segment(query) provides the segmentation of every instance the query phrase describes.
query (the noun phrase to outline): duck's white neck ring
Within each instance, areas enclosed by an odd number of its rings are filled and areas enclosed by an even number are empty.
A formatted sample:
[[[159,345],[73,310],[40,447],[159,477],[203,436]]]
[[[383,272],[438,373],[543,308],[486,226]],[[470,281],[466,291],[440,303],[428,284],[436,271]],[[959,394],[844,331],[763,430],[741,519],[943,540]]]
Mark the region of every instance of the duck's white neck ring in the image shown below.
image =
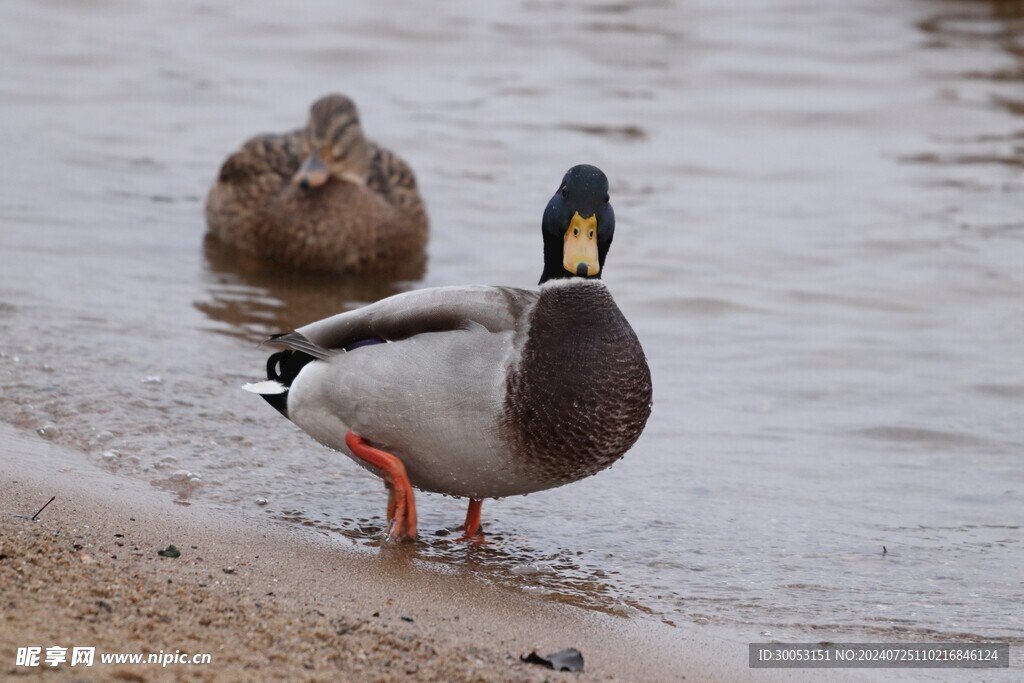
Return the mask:
[[[604,286],[603,280],[597,279],[588,279],[577,277],[572,277],[568,278],[559,278],[551,279],[540,285],[540,290],[543,291],[547,289],[564,288],[594,286]]]

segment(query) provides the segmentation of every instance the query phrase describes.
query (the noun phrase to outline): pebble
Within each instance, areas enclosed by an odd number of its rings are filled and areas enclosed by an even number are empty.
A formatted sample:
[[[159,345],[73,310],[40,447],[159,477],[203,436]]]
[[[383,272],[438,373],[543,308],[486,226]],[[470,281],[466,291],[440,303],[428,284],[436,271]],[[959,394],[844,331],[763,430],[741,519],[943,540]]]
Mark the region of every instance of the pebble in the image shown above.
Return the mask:
[[[40,427],[37,431],[42,438],[49,440],[55,439],[60,436],[60,428],[55,423],[47,423]]]

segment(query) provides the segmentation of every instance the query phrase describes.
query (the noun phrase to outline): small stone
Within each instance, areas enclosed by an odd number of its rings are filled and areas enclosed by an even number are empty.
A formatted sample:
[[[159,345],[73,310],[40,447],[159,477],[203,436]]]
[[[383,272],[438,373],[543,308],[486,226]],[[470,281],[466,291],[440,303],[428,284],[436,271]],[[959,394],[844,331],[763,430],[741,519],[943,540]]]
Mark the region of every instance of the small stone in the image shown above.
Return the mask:
[[[255,504],[259,506],[264,506],[268,504],[268,503],[267,499],[263,498],[260,498],[256,499]]]
[[[38,434],[45,439],[50,440],[60,437],[60,430],[59,426],[53,423],[46,423],[37,430]]]
[[[180,557],[181,553],[179,549],[171,543],[165,549],[158,551],[158,555],[164,557],[172,558],[176,558]]]
[[[162,384],[163,381],[161,377],[157,375],[148,376],[142,380],[142,383],[148,385],[157,385]]]
[[[236,570],[235,567],[231,566],[227,566],[222,568],[222,571],[226,574],[234,574]]]
[[[539,655],[535,650],[528,655],[520,656],[520,660],[527,663],[540,665],[557,671],[584,672],[584,662],[583,657],[578,649],[570,647],[555,653],[544,656]]]

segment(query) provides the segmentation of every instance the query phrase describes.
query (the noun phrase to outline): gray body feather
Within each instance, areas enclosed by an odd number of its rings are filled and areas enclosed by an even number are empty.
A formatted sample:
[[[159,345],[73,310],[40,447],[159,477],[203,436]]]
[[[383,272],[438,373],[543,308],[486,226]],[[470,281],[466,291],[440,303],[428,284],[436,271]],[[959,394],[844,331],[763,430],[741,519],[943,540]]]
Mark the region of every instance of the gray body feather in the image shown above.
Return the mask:
[[[349,430],[403,460],[411,481],[417,488],[460,496],[499,497],[543,489],[548,485],[519,476],[500,429],[508,368],[516,363],[530,311],[538,296],[537,292],[508,288],[473,286],[412,291],[299,328],[296,337],[283,336],[270,342],[310,353],[309,343],[329,352],[366,338],[379,337],[390,342],[329,355],[326,361],[307,364],[292,384],[288,398],[288,416],[321,443],[352,456],[343,439]],[[325,357],[323,351],[310,354]]]
[[[609,466],[632,446],[650,415],[652,382],[641,346],[602,282],[574,280],[545,284],[539,292],[510,288],[477,286],[436,288],[409,292],[311,324],[267,342],[307,353],[316,359],[303,366],[287,391],[287,416],[321,443],[354,457],[344,442],[348,430],[403,461],[412,484],[420,489],[473,498],[500,497],[539,491],[583,478]],[[346,352],[343,348],[374,337],[387,341]]]

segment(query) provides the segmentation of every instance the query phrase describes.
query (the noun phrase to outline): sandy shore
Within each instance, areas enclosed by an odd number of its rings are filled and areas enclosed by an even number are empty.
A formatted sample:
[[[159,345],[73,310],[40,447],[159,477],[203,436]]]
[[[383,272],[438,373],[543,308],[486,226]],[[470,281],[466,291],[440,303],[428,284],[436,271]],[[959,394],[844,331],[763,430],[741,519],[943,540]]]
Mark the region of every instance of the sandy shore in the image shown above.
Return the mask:
[[[202,505],[178,507],[142,483],[115,478],[81,461],[85,458],[4,425],[0,427],[0,677],[69,677],[75,680],[544,681],[794,680],[795,671],[748,670],[745,644],[652,622],[598,614],[422,566],[411,552],[359,553],[328,542],[319,545],[285,529],[246,526],[246,521]],[[61,646],[97,648],[94,666],[17,666],[17,648]],[[102,664],[99,653],[157,653],[161,652],[210,653],[210,664]],[[583,651],[586,673],[557,673],[518,660],[534,648],[545,654],[573,646]],[[176,559],[157,555],[171,543],[182,552]],[[34,521],[29,518],[51,495],[57,499]]]

